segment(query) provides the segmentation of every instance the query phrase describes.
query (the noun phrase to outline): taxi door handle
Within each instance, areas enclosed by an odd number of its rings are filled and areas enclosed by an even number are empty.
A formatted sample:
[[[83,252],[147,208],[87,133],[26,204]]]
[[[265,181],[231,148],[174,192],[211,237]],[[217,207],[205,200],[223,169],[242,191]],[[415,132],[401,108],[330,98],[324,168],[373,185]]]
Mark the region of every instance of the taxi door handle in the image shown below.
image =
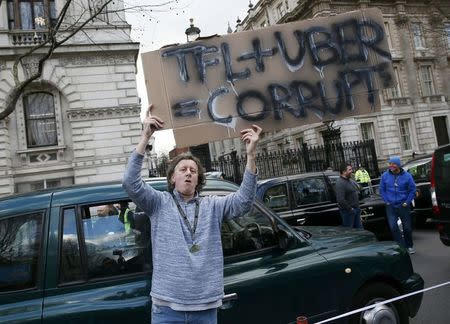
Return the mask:
[[[237,293],[230,293],[232,294],[227,294],[223,297],[222,302],[222,306],[218,307],[223,310],[229,309],[233,307],[233,301],[238,299],[238,297]]]

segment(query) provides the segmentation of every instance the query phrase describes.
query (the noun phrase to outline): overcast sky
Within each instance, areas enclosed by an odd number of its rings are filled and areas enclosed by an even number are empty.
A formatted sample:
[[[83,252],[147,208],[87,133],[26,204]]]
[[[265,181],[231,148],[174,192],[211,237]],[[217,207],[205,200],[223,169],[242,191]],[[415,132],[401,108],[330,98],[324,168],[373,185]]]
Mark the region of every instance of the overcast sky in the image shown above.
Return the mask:
[[[127,15],[127,20],[132,26],[132,37],[134,41],[139,41],[141,44],[140,53],[156,50],[167,44],[182,43],[186,42],[185,30],[189,27],[189,18],[194,18],[194,26],[201,28],[201,36],[206,36],[216,34],[227,34],[228,21],[232,29],[235,30],[236,20],[238,16],[242,19],[247,15],[249,0],[180,0],[174,5],[177,9],[167,10],[159,12],[155,9],[150,12],[130,14]],[[163,152],[167,152],[174,147],[175,142],[171,131],[160,131],[155,133],[156,140],[155,147],[157,153]],[[147,96],[142,71],[141,62],[139,58],[138,63],[137,86],[143,109],[148,106]],[[254,0],[253,4],[258,1]]]

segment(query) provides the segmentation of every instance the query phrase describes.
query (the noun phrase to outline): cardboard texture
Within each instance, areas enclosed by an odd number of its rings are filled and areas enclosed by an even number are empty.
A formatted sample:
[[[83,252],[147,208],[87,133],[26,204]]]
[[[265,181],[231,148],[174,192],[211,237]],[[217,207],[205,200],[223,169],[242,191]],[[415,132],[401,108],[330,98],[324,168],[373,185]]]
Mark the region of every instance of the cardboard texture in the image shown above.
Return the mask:
[[[394,86],[392,78],[393,72],[381,11],[375,8],[326,17],[272,26],[267,28],[215,37],[186,44],[168,47],[142,54],[142,59],[149,101],[154,104],[153,114],[163,118],[167,128],[173,128],[177,147],[183,147],[240,136],[239,131],[255,123],[259,125],[266,131],[271,131],[329,120],[341,119],[349,116],[369,113],[380,110],[379,91],[384,88]]]

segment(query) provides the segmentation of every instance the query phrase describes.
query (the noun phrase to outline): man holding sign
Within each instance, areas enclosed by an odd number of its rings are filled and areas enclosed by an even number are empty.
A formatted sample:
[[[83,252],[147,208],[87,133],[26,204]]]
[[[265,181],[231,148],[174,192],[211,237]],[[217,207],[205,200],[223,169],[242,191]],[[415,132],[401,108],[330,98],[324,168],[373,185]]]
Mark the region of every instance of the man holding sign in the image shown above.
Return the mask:
[[[129,160],[123,179],[123,185],[133,202],[149,216],[151,221],[151,232],[153,267],[151,296],[152,300],[151,324],[174,323],[185,323],[186,319],[195,324],[210,324],[217,323],[217,307],[221,306],[224,293],[223,288],[223,259],[221,239],[221,225],[223,220],[239,216],[249,211],[255,198],[256,186],[256,166],[255,162],[256,148],[262,130],[257,124],[240,132],[242,141],[246,143],[247,163],[242,183],[238,191],[223,197],[214,196],[200,197],[199,193],[205,182],[204,170],[198,159],[189,153],[177,156],[169,167],[167,178],[168,192],[159,192],[141,180],[141,172],[146,146],[153,132],[164,127],[164,122],[160,117],[150,115],[150,108],[145,119],[141,139]]]

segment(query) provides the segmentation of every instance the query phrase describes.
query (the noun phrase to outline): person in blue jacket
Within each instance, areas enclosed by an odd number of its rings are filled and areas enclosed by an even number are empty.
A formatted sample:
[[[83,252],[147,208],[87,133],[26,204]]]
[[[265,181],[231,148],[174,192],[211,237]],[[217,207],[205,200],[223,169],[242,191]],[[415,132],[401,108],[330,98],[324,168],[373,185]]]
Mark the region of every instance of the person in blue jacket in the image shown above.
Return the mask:
[[[413,248],[412,233],[411,208],[411,203],[415,196],[416,190],[416,186],[414,181],[412,175],[401,168],[401,161],[398,156],[394,156],[389,159],[389,169],[382,174],[380,185],[380,192],[386,205],[386,211],[389,227],[395,241],[396,241],[402,246],[406,247],[410,254],[416,253]],[[403,236],[397,222],[399,218],[402,222]]]

